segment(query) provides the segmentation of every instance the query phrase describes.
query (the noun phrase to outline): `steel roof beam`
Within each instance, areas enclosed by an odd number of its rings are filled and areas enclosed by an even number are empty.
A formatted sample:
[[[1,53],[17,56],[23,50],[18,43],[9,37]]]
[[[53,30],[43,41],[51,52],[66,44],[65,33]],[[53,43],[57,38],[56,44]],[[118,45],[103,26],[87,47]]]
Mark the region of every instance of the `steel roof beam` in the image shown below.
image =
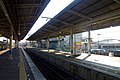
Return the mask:
[[[47,25],[48,27],[47,26],[48,29],[52,28],[54,30],[59,29],[55,26],[51,25]]]
[[[70,23],[57,19],[52,18],[55,20],[66,25],[74,26],[75,25]]]
[[[41,29],[42,31],[51,32],[51,30],[45,29]]]
[[[8,23],[4,22],[0,22],[0,26],[2,24],[6,25],[7,24],[8,26]]]
[[[6,27],[0,26],[1,31],[2,30],[7,30],[5,31],[3,32],[9,31],[8,27]]]
[[[120,18],[120,9],[119,9],[105,14],[104,14],[93,19],[88,21],[83,21],[85,22],[77,24],[73,27],[76,29],[78,28],[82,29],[86,29],[86,28],[91,26],[96,25],[96,26],[102,23],[110,23],[110,27],[111,25],[110,21]]]
[[[116,2],[119,4],[120,4],[120,0],[113,0]]]
[[[75,25],[74,27],[82,27],[89,26],[96,25],[103,22],[114,20],[118,18],[120,18],[120,9],[116,10],[113,11],[102,15],[94,18],[92,20],[88,20],[81,23]]]
[[[42,5],[40,4],[15,4],[15,7],[20,8],[25,8],[38,7],[42,7]]]
[[[7,18],[0,18],[0,22],[1,21],[7,20]]]
[[[10,27],[6,26],[0,25],[0,28],[7,28],[5,27],[9,28]]]
[[[38,35],[46,37],[47,34],[43,32],[39,32],[41,33],[38,33]]]
[[[80,17],[87,19],[92,19],[92,18],[85,15],[77,12],[73,10],[69,10],[68,12]]]
[[[16,38],[17,38],[16,32],[15,31],[11,20],[6,8],[4,2],[3,4],[3,0],[0,0],[0,4],[1,8],[8,20],[14,33]]]
[[[67,25],[74,26],[74,24],[69,23],[55,18],[45,17],[41,17],[44,18],[54,20],[58,21],[59,22]]]
[[[23,24],[25,23],[20,23],[20,25],[32,25],[34,23],[27,23]]]
[[[38,16],[19,16],[19,19],[22,20],[27,19],[36,18]]]

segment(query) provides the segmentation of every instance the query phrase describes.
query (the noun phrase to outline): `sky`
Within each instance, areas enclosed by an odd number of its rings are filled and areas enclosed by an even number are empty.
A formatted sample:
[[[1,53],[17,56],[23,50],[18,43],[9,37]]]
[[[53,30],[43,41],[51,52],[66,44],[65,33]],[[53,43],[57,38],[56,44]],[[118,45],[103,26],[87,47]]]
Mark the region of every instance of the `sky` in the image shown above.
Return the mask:
[[[120,26],[114,26],[116,27],[111,27],[97,30],[91,31],[91,37],[93,41],[98,41],[98,37],[99,39],[99,41],[106,39],[119,39],[120,41]],[[84,32],[83,34],[82,32],[82,37],[88,37],[88,32]],[[99,36],[97,35],[100,34]]]

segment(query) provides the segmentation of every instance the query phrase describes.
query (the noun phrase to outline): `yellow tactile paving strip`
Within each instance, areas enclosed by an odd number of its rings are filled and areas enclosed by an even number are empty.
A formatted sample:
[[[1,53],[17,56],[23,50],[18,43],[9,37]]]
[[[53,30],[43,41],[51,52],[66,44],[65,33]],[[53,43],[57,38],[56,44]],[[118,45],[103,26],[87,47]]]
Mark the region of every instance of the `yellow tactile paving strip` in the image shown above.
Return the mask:
[[[19,70],[19,80],[27,80],[26,71],[25,72],[25,67],[23,59],[23,55],[20,49],[19,48],[20,57]]]
[[[1,55],[9,50],[10,49],[8,49],[0,51],[0,55]]]

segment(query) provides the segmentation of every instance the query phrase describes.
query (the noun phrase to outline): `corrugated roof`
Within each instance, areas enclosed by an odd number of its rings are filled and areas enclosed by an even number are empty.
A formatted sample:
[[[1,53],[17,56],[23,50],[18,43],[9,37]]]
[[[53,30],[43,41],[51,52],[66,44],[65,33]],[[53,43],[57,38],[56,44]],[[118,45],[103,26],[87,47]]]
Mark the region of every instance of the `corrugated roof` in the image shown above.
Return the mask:
[[[55,37],[59,35],[59,34],[63,35],[67,35],[70,34],[71,27],[73,29],[73,33],[83,32],[88,30],[89,29],[94,30],[103,28],[107,28],[107,27],[119,25],[120,19],[120,4],[116,2],[113,0],[75,0],[75,1],[62,11],[52,19],[40,29],[30,37],[29,36],[28,40],[34,40],[38,38],[43,39],[49,37]]]
[[[22,40],[31,28],[39,16],[43,11],[49,2],[51,0],[3,0],[3,4],[2,1],[0,4],[5,5],[6,9],[7,9],[8,15],[9,15],[13,25],[16,35],[20,41],[21,40]],[[6,36],[9,37],[10,35],[10,28],[11,26],[8,20],[5,15],[6,15],[2,10],[1,8],[0,11],[0,33],[1,33]]]

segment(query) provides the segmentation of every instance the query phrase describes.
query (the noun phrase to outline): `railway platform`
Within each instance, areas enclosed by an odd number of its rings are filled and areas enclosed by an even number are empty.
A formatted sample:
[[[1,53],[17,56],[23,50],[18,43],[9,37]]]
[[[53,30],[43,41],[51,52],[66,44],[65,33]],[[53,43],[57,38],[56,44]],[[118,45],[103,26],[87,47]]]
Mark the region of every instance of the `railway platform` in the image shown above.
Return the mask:
[[[1,50],[0,52],[0,56],[1,55],[9,50],[10,49],[4,49],[6,50]]]
[[[119,30],[120,24],[120,0],[62,0],[47,0],[0,0],[0,38],[1,36],[0,43],[0,50],[5,50],[3,49],[10,48],[7,50],[0,52],[0,80],[120,80],[120,58],[119,52],[120,48]],[[92,49],[96,49],[98,50],[105,49],[100,51],[99,55],[92,54]],[[110,51],[109,57],[102,54],[108,55],[108,51]],[[93,34],[92,32],[96,30],[100,30]],[[81,54],[81,50],[86,52]],[[113,57],[113,52],[115,56],[119,56],[119,57]],[[60,50],[68,51],[69,52],[64,52]],[[103,28],[105,31],[101,32]],[[50,50],[55,49],[57,50]]]
[[[24,53],[26,52],[23,52],[23,50],[19,48],[13,48],[11,52],[12,52],[12,58],[8,58],[10,57],[10,52],[9,50],[3,53],[1,52],[2,54],[0,56],[0,80],[38,80],[41,79],[39,80],[46,80],[42,74],[43,73],[39,74],[34,74],[37,72],[41,73],[40,72],[36,67],[32,61],[30,60],[29,56]],[[41,78],[39,77],[43,77]],[[36,79],[38,78],[39,78],[39,79]]]
[[[10,52],[8,51],[4,53],[0,52],[3,54],[1,55],[0,56],[0,79],[3,80],[9,80],[7,79],[12,80],[19,80],[19,65],[18,67],[19,61],[19,55],[17,51],[18,50],[14,48],[13,50],[12,48],[13,57],[12,55],[13,59],[9,59]]]
[[[119,80],[120,78],[120,67],[119,63],[120,59],[119,57],[111,57],[102,55],[98,55],[92,54],[88,57],[86,59],[85,57],[89,55],[85,53],[83,53],[80,55],[71,57],[69,53],[59,52],[54,51],[56,50],[49,50],[49,53],[47,49],[30,48],[29,49],[29,50],[33,51],[34,54],[36,50],[37,51],[36,54],[38,54],[38,55],[43,57],[43,58],[51,63],[51,62],[67,70],[68,71],[72,72],[72,73],[77,75],[86,80]]]

